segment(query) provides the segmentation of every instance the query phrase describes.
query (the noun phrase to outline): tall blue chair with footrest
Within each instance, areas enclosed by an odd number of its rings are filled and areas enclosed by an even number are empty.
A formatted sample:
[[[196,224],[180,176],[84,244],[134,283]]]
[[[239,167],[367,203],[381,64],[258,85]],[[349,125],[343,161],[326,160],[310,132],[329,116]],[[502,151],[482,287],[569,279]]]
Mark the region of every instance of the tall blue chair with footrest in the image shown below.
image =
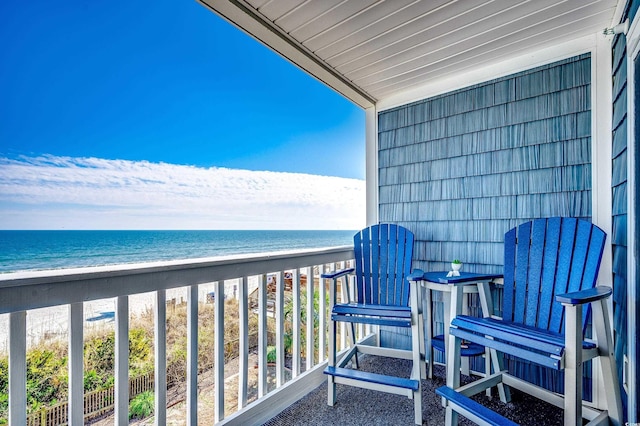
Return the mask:
[[[410,284],[407,278],[410,274],[414,238],[413,233],[401,226],[390,224],[380,224],[363,229],[354,236],[355,268],[322,275],[323,279],[331,279],[330,296],[331,318],[328,367],[324,370],[328,377],[328,404],[333,406],[336,401],[336,384],[342,384],[408,396],[413,399],[416,424],[422,424],[421,380],[426,374],[424,359],[424,338],[421,312],[412,312],[410,298],[416,298],[412,306],[417,306],[418,291],[410,292]],[[404,350],[380,347],[377,335],[373,334],[360,341],[355,342],[354,324],[368,324],[374,326],[389,326],[410,328],[412,333],[412,350]],[[367,372],[357,369],[358,353],[413,360],[410,378],[385,375],[378,372]],[[348,323],[352,339],[351,346],[338,360],[336,345],[337,326],[339,322]],[[336,293],[339,279],[342,283],[342,299],[338,303]],[[352,287],[347,291],[347,279],[350,275],[354,278]],[[347,368],[350,361],[355,368]]]
[[[516,388],[564,409],[564,425],[583,425],[583,419],[589,420],[591,424],[607,424],[620,425],[623,415],[606,299],[613,292],[609,287],[595,286],[607,235],[600,228],[584,220],[557,218],[537,219],[520,225],[505,234],[504,249],[504,292],[501,318],[490,315],[480,318],[459,315],[451,322],[449,347],[454,349],[447,354],[447,386],[435,390],[446,402],[446,425],[456,424],[458,413],[479,424],[514,424],[508,420],[468,397],[498,385],[504,387],[503,398],[509,398],[509,388]],[[460,358],[459,344],[462,339],[473,342],[526,361],[564,373],[564,394],[555,393],[513,375],[503,368],[501,356],[492,361],[494,371],[484,378],[461,387],[459,378]],[[607,404],[605,411],[583,404],[582,392],[583,361],[599,358]],[[595,341],[584,336],[591,320]]]

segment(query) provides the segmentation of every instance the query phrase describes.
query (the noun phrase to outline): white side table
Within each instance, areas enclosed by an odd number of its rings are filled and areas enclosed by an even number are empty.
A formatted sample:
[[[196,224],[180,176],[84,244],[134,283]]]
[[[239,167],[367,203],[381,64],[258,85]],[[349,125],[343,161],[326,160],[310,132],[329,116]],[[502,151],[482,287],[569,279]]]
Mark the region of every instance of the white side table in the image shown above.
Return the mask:
[[[425,272],[421,278],[413,277],[423,290],[423,300],[426,305],[425,316],[430,322],[426,328],[426,361],[428,365],[428,377],[432,378],[433,372],[434,349],[446,352],[449,342],[449,331],[451,320],[460,314],[466,314],[468,303],[463,303],[463,299],[467,299],[468,294],[478,293],[484,317],[490,316],[493,311],[489,283],[502,277],[502,275],[484,274],[478,274],[466,272],[460,272],[460,276],[452,277],[447,277],[448,271],[441,272]],[[433,336],[433,322],[432,291],[442,292],[444,305],[444,335]],[[486,351],[484,347],[476,344],[472,344],[461,349],[462,356],[467,357],[485,354],[485,372],[490,372],[490,356],[494,356]],[[463,359],[461,370],[463,374],[469,375],[469,365],[468,358]]]

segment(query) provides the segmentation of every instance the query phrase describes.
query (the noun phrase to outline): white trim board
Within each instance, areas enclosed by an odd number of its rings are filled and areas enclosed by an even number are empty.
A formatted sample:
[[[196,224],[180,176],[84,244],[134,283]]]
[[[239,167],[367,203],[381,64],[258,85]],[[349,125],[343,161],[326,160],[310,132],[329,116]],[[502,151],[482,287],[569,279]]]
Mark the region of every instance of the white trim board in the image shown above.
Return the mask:
[[[638,410],[638,384],[634,379],[637,375],[638,362],[637,343],[639,337],[637,328],[638,318],[636,318],[638,296],[636,269],[637,260],[635,256],[638,242],[634,237],[636,233],[635,225],[637,200],[635,198],[636,193],[635,170],[635,126],[636,114],[634,106],[636,102],[635,97],[635,78],[634,59],[640,55],[640,18],[636,17],[627,34],[627,154],[627,236],[627,324],[628,360],[627,383],[629,424],[636,423],[640,420],[637,416]]]

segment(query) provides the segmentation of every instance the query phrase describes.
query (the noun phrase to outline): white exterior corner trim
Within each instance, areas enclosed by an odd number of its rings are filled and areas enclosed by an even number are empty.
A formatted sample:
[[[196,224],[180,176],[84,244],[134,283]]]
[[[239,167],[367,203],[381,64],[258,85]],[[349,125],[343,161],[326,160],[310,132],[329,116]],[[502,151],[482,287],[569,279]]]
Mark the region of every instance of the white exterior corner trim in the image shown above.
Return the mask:
[[[379,172],[378,167],[378,109],[374,106],[365,110],[365,115],[366,119],[365,126],[366,145],[365,149],[366,161],[365,169],[366,185],[366,224],[369,226],[377,224],[379,220],[378,196],[379,192],[378,185],[379,181],[378,176]]]
[[[628,359],[626,377],[627,377],[628,411],[630,424],[640,421],[637,416],[638,408],[638,385],[633,378],[637,376],[638,360],[637,343],[639,337],[636,325],[639,318],[636,318],[638,294],[637,287],[636,265],[638,260],[635,256],[638,242],[634,237],[636,233],[635,225],[637,200],[635,198],[637,192],[635,178],[635,147],[636,143],[635,136],[636,131],[635,126],[636,115],[635,106],[637,102],[635,98],[635,77],[634,61],[640,54],[640,19],[636,18],[631,24],[626,38],[627,44],[627,159],[627,239],[628,244],[627,251],[627,325]]]

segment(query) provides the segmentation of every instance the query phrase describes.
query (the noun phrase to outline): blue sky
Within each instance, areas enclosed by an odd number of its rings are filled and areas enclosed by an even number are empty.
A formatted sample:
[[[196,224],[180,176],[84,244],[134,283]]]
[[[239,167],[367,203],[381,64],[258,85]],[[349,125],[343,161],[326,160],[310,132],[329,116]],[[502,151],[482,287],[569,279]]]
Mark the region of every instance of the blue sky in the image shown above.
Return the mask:
[[[247,183],[275,175],[263,171],[285,173],[284,178],[306,183],[313,175],[326,185],[321,176],[340,177],[336,194],[341,195],[340,188],[364,185],[364,112],[194,1],[167,0],[150,3],[119,1],[102,2],[71,1],[57,2],[8,0],[0,3],[0,73],[0,210],[5,228],[141,228],[124,213],[131,206],[117,199],[118,189],[125,200],[130,186],[155,180],[149,170],[164,174],[162,166],[209,172],[184,185],[203,183],[222,168],[244,170]],[[107,177],[113,197],[101,202],[84,175],[68,173],[84,167]],[[256,228],[285,226],[247,218],[242,224],[211,221],[197,223],[208,228]],[[176,219],[160,221],[154,227],[171,228],[198,227],[188,215],[173,214]],[[298,227],[329,228],[346,226],[320,216],[315,226],[307,220]],[[128,175],[122,182],[108,173],[114,169],[146,170],[144,175]],[[303,187],[293,189],[292,200],[314,198]],[[86,216],[85,222],[68,220],[68,215]],[[220,198],[210,187],[201,196]],[[357,192],[357,207],[365,201]],[[68,198],[69,191],[76,192],[78,197]],[[144,184],[135,191],[149,190]],[[243,207],[264,208],[260,204]],[[162,195],[163,186],[154,189]],[[134,208],[145,209],[139,202]]]

